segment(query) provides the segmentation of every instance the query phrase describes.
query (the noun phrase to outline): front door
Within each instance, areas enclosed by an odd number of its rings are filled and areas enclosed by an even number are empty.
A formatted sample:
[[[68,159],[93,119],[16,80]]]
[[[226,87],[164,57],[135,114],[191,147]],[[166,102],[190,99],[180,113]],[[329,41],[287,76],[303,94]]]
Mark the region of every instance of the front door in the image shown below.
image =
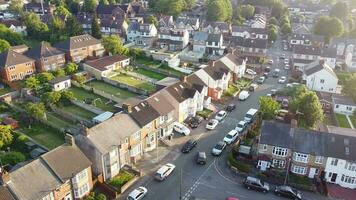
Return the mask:
[[[331,182],[335,182],[337,177],[337,174],[335,173],[332,174]]]
[[[316,168],[310,168],[308,177],[310,178],[314,178],[315,174],[316,174],[317,170]]]

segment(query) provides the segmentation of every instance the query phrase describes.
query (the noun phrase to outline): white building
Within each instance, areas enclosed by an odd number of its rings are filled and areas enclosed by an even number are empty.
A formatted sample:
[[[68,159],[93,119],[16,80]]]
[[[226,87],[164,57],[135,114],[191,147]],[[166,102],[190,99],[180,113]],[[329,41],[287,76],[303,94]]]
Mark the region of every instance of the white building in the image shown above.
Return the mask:
[[[83,64],[83,69],[91,74],[95,76],[96,79],[102,79],[103,77],[107,77],[115,70],[121,69],[122,68],[130,64],[130,58],[120,55],[116,55],[112,56],[108,56],[104,57],[94,60],[89,60],[84,63]]]
[[[205,53],[206,49],[206,42],[208,38],[208,33],[206,32],[195,32],[193,38],[193,52],[200,52]]]
[[[212,55],[216,55],[220,56],[224,54],[224,51],[226,47],[224,45],[224,41],[223,36],[221,33],[217,34],[213,33],[210,33],[208,36],[206,43],[206,53]]]
[[[189,41],[189,33],[187,29],[171,28],[162,28],[159,33],[158,36],[158,44],[160,47],[161,48],[168,48],[168,50],[173,51],[179,51],[183,49],[188,45]]]
[[[52,86],[52,89],[55,91],[61,91],[71,87],[71,81],[70,77],[66,76],[64,77],[59,77],[52,80],[50,82]]]
[[[254,28],[253,28],[246,26],[232,26],[232,36],[237,37],[247,38],[256,39],[268,39],[268,34],[266,29]]]
[[[338,79],[336,75],[332,69],[323,61],[325,60],[318,60],[320,61],[315,61],[306,66],[304,70],[303,80],[305,81],[307,87],[311,90],[323,92],[336,93],[338,92]]]
[[[127,35],[127,40],[130,42],[134,42],[138,45],[144,45],[142,46],[150,45],[151,41],[152,43],[152,38],[156,37],[157,35],[157,30],[154,24],[141,24],[137,22],[131,22],[128,28]]]
[[[332,97],[333,107],[334,113],[344,114],[349,115],[353,115],[354,112],[356,108],[356,105],[352,99],[348,97],[335,94]]]

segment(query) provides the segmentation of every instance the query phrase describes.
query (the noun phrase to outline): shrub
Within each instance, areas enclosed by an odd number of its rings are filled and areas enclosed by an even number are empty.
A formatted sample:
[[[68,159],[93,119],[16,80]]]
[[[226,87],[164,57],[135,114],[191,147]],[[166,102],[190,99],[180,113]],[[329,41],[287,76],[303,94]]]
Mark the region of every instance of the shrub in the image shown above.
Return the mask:
[[[123,185],[129,181],[134,178],[134,175],[126,171],[123,171],[123,170],[109,182],[109,184],[117,188],[121,188]]]
[[[4,154],[0,156],[0,160],[1,160],[3,165],[8,165],[6,164],[12,165],[12,166],[17,164],[18,163],[25,161],[26,159],[25,155],[20,152],[18,152],[12,151],[14,152],[9,152]]]
[[[230,152],[228,156],[228,161],[232,166],[237,168],[240,171],[245,173],[249,173],[251,170],[251,166],[242,162],[238,160],[233,156],[232,152]]]

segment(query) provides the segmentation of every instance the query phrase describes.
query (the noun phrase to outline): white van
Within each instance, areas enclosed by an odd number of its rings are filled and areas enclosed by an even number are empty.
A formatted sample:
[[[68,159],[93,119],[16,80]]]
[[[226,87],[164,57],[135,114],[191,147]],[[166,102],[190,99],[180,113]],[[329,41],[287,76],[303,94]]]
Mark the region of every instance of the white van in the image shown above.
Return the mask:
[[[239,100],[244,101],[242,100],[246,100],[249,96],[250,95],[248,91],[244,90],[240,92],[239,95]]]
[[[258,110],[253,108],[252,108],[245,114],[244,121],[247,121],[245,122],[249,123],[253,122],[258,113]]]
[[[175,165],[171,164],[172,163],[168,163],[166,164],[160,168],[158,170],[155,175],[155,179],[161,181],[162,181],[168,177],[175,168]]]

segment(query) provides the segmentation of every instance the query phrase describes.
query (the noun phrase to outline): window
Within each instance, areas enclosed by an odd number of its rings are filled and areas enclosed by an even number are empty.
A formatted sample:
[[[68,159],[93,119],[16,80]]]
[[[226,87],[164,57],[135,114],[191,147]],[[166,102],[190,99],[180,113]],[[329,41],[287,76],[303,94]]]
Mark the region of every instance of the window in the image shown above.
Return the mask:
[[[291,172],[292,171],[294,173],[302,175],[305,175],[307,170],[306,171],[306,167],[294,165],[293,164]]]
[[[77,174],[73,179],[73,183],[77,183],[84,179],[87,179],[87,170],[86,169],[82,171]]]
[[[262,151],[267,151],[267,145],[265,144],[263,144],[262,149]]]
[[[352,110],[352,107],[348,106],[345,108],[350,111]]]
[[[140,138],[140,131],[137,132],[132,135],[132,139],[135,140],[139,140]]]
[[[332,158],[331,163],[331,165],[336,166],[337,166],[338,162],[338,159],[334,158]]]
[[[293,160],[298,162],[307,163],[308,161],[309,156],[307,154],[299,153],[295,152],[293,156]]]
[[[41,199],[43,200],[54,200],[54,196],[52,192],[46,196]]]
[[[324,79],[320,79],[320,83],[324,83],[326,81]]]
[[[338,108],[339,108],[339,105],[337,103],[335,107]]]
[[[287,149],[285,148],[278,147],[274,147],[273,150],[273,155],[282,156],[280,157],[285,157],[287,154]]]
[[[354,184],[355,182],[355,177],[346,176],[343,174],[341,178],[341,181],[345,183]]]
[[[315,159],[315,163],[320,164],[324,163],[323,162],[323,157],[321,156],[316,156]]]
[[[272,164],[273,167],[278,168],[284,168],[285,166],[285,161],[283,160],[273,159]]]
[[[87,183],[78,188],[74,190],[74,194],[75,198],[80,198],[86,194],[89,190],[89,184]]]
[[[356,163],[348,162],[346,162],[345,167],[345,169],[352,171],[356,171]]]
[[[141,153],[141,144],[137,144],[136,146],[132,148],[130,152],[131,156],[135,156]]]

